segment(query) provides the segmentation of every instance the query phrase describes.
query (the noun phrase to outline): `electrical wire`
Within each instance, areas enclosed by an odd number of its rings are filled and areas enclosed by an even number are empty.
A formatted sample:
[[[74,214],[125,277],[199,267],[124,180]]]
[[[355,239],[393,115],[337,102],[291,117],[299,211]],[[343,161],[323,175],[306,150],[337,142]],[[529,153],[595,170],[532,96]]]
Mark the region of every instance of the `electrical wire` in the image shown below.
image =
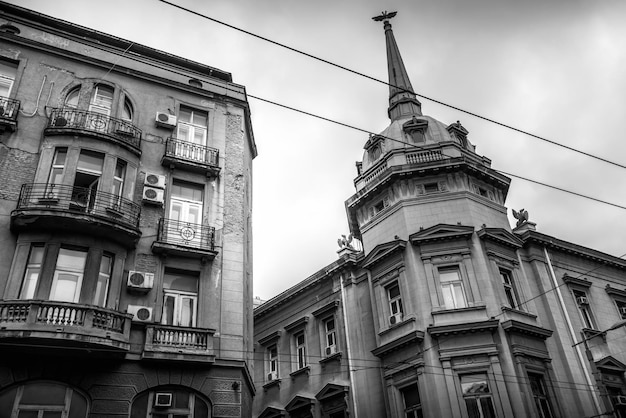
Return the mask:
[[[165,0],[158,0],[161,2],[189,13],[251,36],[296,53],[318,61],[387,86],[395,88],[402,92],[414,94],[419,97],[460,112],[534,138],[551,144],[586,156],[618,167],[626,169],[626,165],[609,160],[604,158],[546,138],[512,126],[464,109],[424,95],[414,92],[361,72],[341,65],[298,49],[262,36],[219,20]]]

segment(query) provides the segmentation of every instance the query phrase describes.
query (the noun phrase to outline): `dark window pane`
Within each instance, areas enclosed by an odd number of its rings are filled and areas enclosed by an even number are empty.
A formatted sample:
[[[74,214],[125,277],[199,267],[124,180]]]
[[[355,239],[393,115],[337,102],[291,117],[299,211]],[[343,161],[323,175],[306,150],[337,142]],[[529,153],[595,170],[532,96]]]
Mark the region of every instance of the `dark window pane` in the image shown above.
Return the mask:
[[[18,418],[38,418],[38,412],[36,411],[19,411],[18,416]]]
[[[197,397],[195,398],[194,417],[195,418],[208,418],[209,416],[207,403]]]
[[[10,418],[13,405],[16,393],[17,388],[13,388],[0,394],[0,418]]]
[[[148,396],[148,392],[146,392],[136,397],[132,404],[131,413],[130,418],[146,418],[147,414]]]
[[[87,415],[87,402],[85,398],[79,393],[73,391],[70,407],[69,418],[85,418]]]
[[[62,418],[62,411],[47,411],[43,413],[43,418]]]
[[[23,394],[19,404],[23,405],[64,405],[65,401],[66,387],[56,384],[39,383],[35,384],[31,384],[24,386]]]
[[[480,400],[483,416],[485,418],[495,418],[495,413],[491,398],[489,397],[481,397]]]
[[[401,389],[402,394],[404,399],[405,408],[408,408],[420,405],[421,402],[417,384],[414,384],[407,387]]]
[[[172,394],[174,395],[173,406],[175,408],[188,408],[189,406],[189,393],[184,391],[177,391]]]
[[[469,418],[481,418],[478,406],[477,399],[467,399],[465,400],[466,404]]]

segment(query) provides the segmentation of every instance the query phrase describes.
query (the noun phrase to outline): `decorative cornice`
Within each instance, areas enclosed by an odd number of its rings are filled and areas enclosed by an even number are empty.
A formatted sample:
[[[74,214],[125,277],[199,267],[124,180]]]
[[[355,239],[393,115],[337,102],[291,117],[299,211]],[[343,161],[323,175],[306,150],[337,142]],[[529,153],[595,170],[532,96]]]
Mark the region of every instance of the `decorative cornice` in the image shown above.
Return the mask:
[[[286,411],[291,413],[300,408],[306,407],[310,407],[316,400],[306,397],[297,395],[284,407]]]
[[[308,322],[308,316],[305,316],[285,326],[285,330],[288,332],[292,332],[294,330],[298,328],[305,327]]]
[[[523,240],[525,246],[534,243],[557,250],[608,265],[624,270],[626,270],[626,260],[595,250],[588,248],[537,232],[538,231],[527,230],[517,235]]]
[[[433,326],[427,328],[427,331],[432,337],[437,338],[441,336],[455,335],[462,334],[482,332],[487,332],[485,331],[493,332],[498,328],[499,320],[495,319],[484,320],[486,321],[469,322],[456,324]]]
[[[348,386],[339,385],[337,384],[329,383],[323,387],[315,396],[316,399],[321,402],[328,399],[333,398],[337,396],[345,396],[349,390]]]
[[[553,331],[545,328],[515,320],[509,320],[502,323],[502,328],[507,332],[513,332],[527,335],[540,338],[544,340],[550,337],[553,333]]]
[[[626,365],[611,356],[608,356],[596,362],[596,367],[599,369],[607,370],[622,373],[626,372]]]
[[[392,352],[401,348],[405,346],[423,341],[424,337],[424,331],[412,331],[411,333],[407,334],[396,339],[388,343],[378,347],[371,351],[376,356],[380,358],[386,357],[388,355]]]
[[[608,283],[605,288],[606,293],[613,297],[623,298],[626,299],[626,289],[624,290],[619,289],[611,287]]]
[[[481,230],[477,231],[477,234],[480,239],[493,242],[499,244],[509,247],[513,249],[518,249],[523,247],[523,241],[512,233],[502,228],[491,228],[483,227]]]
[[[374,266],[390,256],[399,252],[403,252],[406,247],[406,241],[398,239],[393,241],[376,246],[362,261],[362,267],[369,270]]]
[[[337,309],[340,303],[338,300],[335,300],[331,302],[316,310],[312,312],[312,315],[316,317],[324,315],[332,311],[338,310]]]
[[[584,279],[571,277],[566,274],[562,277],[563,282],[564,282],[569,285],[573,285],[588,288],[590,288],[592,284],[590,281]]]
[[[266,346],[274,342],[279,339],[281,335],[281,332],[282,331],[278,330],[259,340],[258,343],[261,345]]]
[[[410,235],[409,238],[410,242],[414,245],[418,245],[430,242],[439,241],[448,241],[466,239],[470,239],[474,231],[474,227],[471,226],[443,224],[440,224],[424,229]]]

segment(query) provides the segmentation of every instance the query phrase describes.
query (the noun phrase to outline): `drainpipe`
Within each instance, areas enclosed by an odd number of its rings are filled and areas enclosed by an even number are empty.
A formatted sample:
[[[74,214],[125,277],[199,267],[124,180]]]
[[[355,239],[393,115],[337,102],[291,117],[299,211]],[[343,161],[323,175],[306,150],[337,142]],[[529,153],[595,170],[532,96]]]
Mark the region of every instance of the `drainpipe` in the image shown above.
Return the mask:
[[[352,392],[352,403],[355,418],[359,416],[357,405],[358,405],[357,399],[357,392],[354,385],[355,380],[351,363],[352,354],[350,340],[350,334],[348,325],[346,304],[345,301],[344,276],[343,272],[340,276],[341,297],[342,301],[343,317],[344,327],[346,331],[346,337],[347,365],[349,373],[350,384],[353,389]]]
[[[544,245],[544,253],[548,264],[549,270],[553,285],[558,297],[559,303],[567,323],[569,332],[572,339],[573,343],[577,343],[577,337],[572,324],[565,305],[561,290],[557,282],[556,276],[546,247]],[[598,414],[602,414],[600,403],[598,396],[594,388],[594,384],[585,365],[585,361],[583,355],[581,345],[575,345],[576,351],[580,363],[588,386],[593,389],[591,391],[592,398]]]

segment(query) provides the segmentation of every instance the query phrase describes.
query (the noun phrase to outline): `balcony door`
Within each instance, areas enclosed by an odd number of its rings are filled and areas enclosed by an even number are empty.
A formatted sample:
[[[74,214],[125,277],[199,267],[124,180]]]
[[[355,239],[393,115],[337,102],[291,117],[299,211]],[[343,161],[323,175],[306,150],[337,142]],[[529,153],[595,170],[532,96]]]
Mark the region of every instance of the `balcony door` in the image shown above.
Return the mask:
[[[170,238],[183,241],[189,244],[199,245],[201,242],[201,228],[203,208],[203,187],[199,185],[174,181],[172,187],[169,216],[170,226],[168,229],[172,234],[175,230],[180,236]]]
[[[185,159],[202,162],[206,162],[207,123],[208,117],[208,113],[192,109],[181,107],[179,115],[177,130],[177,137],[179,141],[176,141],[176,156]]]
[[[107,86],[101,85],[95,85],[89,107],[89,113],[87,123],[88,128],[100,131],[106,132],[108,123],[112,108],[113,98],[113,89]]]
[[[189,273],[175,272],[166,272],[163,281],[164,296],[163,311],[161,322],[165,325],[169,325],[187,327],[196,327],[198,288],[198,277]]]
[[[83,250],[79,250],[60,248],[50,293],[50,300],[77,303],[79,302],[80,295],[86,262],[87,252]]]
[[[97,194],[101,176],[104,159],[104,154],[85,150],[81,150],[75,176],[71,199],[70,209],[90,212],[97,209]]]

